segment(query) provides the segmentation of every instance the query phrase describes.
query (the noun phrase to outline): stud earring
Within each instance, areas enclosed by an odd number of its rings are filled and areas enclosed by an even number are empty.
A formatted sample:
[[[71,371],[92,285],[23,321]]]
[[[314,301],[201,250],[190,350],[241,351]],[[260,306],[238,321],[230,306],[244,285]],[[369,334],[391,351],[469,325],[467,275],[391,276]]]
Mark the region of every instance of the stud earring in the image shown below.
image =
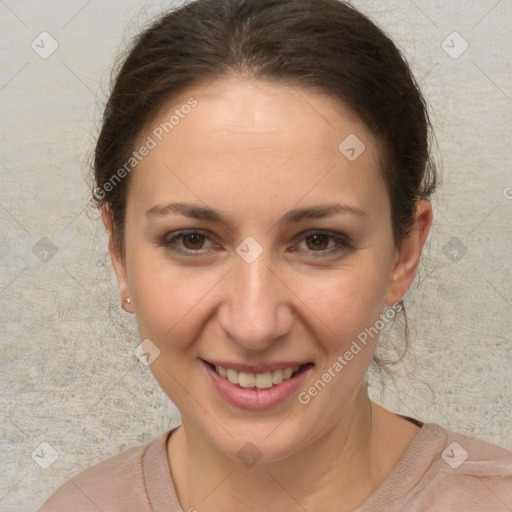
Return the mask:
[[[133,303],[132,302],[132,299],[129,297],[122,299],[129,304]]]

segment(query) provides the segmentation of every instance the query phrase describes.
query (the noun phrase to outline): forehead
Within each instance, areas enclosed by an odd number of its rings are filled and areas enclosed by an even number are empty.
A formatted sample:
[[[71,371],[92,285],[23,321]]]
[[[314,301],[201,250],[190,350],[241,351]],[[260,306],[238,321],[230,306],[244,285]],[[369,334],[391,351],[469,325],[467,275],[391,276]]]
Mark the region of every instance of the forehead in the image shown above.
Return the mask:
[[[151,137],[153,147],[137,166],[131,178],[129,200],[139,206],[168,200],[171,195],[199,199],[206,203],[214,196],[234,206],[239,198],[242,206],[258,200],[259,204],[278,198],[291,206],[306,196],[334,196],[338,193],[357,194],[363,202],[371,195],[385,194],[376,142],[372,134],[352,111],[339,100],[329,95],[312,92],[284,83],[275,83],[231,75],[187,90],[164,106],[139,138],[139,146]]]

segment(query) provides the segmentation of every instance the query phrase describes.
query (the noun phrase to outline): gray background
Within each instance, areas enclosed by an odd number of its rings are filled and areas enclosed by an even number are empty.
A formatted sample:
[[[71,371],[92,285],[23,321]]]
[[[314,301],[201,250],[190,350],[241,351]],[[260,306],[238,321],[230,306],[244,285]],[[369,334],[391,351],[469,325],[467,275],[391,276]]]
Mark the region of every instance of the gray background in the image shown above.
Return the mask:
[[[0,365],[1,407],[0,510],[32,510],[71,475],[124,449],[145,442],[179,423],[179,414],[132,351],[139,343],[133,317],[123,312],[118,304],[117,287],[107,253],[107,240],[97,212],[88,209],[88,167],[115,56],[143,25],[172,2],[76,0],[64,2],[0,0],[1,43],[0,99],[2,112],[0,214]],[[512,88],[511,83],[512,1],[358,1],[353,3],[382,26],[405,53],[429,103],[438,143],[436,155],[444,176],[443,186],[434,201],[435,221],[418,278],[406,301],[413,340],[410,353],[391,379],[370,371],[371,395],[392,410],[512,448],[511,396],[512,328],[512,184],[511,151]],[[383,348],[401,341],[400,323],[383,334]],[[48,468],[41,467],[54,451],[59,456]],[[47,31],[59,47],[48,57],[52,42],[42,31]]]

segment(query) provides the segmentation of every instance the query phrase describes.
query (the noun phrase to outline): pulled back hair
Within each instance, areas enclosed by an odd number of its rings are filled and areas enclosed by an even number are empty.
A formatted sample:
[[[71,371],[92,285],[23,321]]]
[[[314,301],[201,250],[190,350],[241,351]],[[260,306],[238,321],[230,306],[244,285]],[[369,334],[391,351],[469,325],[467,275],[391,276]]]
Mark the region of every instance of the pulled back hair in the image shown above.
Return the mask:
[[[425,102],[407,63],[391,39],[368,18],[346,2],[335,0],[194,0],[162,16],[136,37],[114,80],[94,154],[94,200],[97,207],[109,206],[115,246],[124,258],[124,226],[129,175],[112,186],[108,186],[110,180],[129,159],[142,132],[164,105],[189,87],[234,73],[258,79],[290,84],[336,97],[355,112],[376,137],[379,144],[383,179],[389,192],[394,240],[397,247],[413,226],[416,200],[429,198],[437,186],[437,173],[430,155],[431,127]]]
[[[437,184],[435,167],[429,155],[430,124],[424,99],[405,60],[393,42],[375,24],[349,4],[335,0],[195,0],[163,16],[137,37],[115,80],[105,111],[94,155],[94,167],[96,192],[94,196],[98,207],[109,204],[117,248],[124,254],[124,223],[129,175],[114,186],[105,186],[122,165],[129,160],[141,131],[164,104],[189,87],[234,72],[262,79],[286,82],[333,95],[352,108],[381,143],[383,177],[390,195],[394,238],[397,246],[412,227],[416,199],[430,197]]]

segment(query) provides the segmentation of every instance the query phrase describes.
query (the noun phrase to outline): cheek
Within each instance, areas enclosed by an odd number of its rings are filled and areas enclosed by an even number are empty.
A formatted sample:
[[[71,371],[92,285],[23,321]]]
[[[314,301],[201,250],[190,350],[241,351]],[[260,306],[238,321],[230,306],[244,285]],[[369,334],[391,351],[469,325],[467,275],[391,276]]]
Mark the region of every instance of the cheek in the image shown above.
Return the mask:
[[[137,305],[137,321],[141,337],[152,339],[178,350],[189,345],[216,309],[215,300],[221,300],[225,270],[180,267],[141,254],[132,261],[130,289]],[[377,320],[384,307],[386,277],[375,262],[367,268],[351,267],[335,269],[314,275],[297,274],[292,271],[282,273],[282,278],[289,283],[291,291],[289,301],[296,309],[301,311],[301,317],[308,322],[325,344],[340,348]]]
[[[204,320],[205,312],[204,307],[208,302],[208,298],[215,289],[215,285],[222,277],[222,273],[202,270],[198,267],[190,268],[174,265],[152,255],[141,252],[133,258],[132,264],[130,288],[136,304],[136,318],[141,339],[149,338],[157,343],[161,350],[179,350],[184,348],[196,337]]]
[[[308,286],[302,285],[297,294],[305,305],[316,316],[316,324],[323,326],[323,336],[324,344],[328,349],[338,351],[342,350],[365,329],[374,324],[382,313],[385,306],[386,276],[383,269],[374,263],[367,268],[355,267],[332,270],[323,277],[308,280]]]

